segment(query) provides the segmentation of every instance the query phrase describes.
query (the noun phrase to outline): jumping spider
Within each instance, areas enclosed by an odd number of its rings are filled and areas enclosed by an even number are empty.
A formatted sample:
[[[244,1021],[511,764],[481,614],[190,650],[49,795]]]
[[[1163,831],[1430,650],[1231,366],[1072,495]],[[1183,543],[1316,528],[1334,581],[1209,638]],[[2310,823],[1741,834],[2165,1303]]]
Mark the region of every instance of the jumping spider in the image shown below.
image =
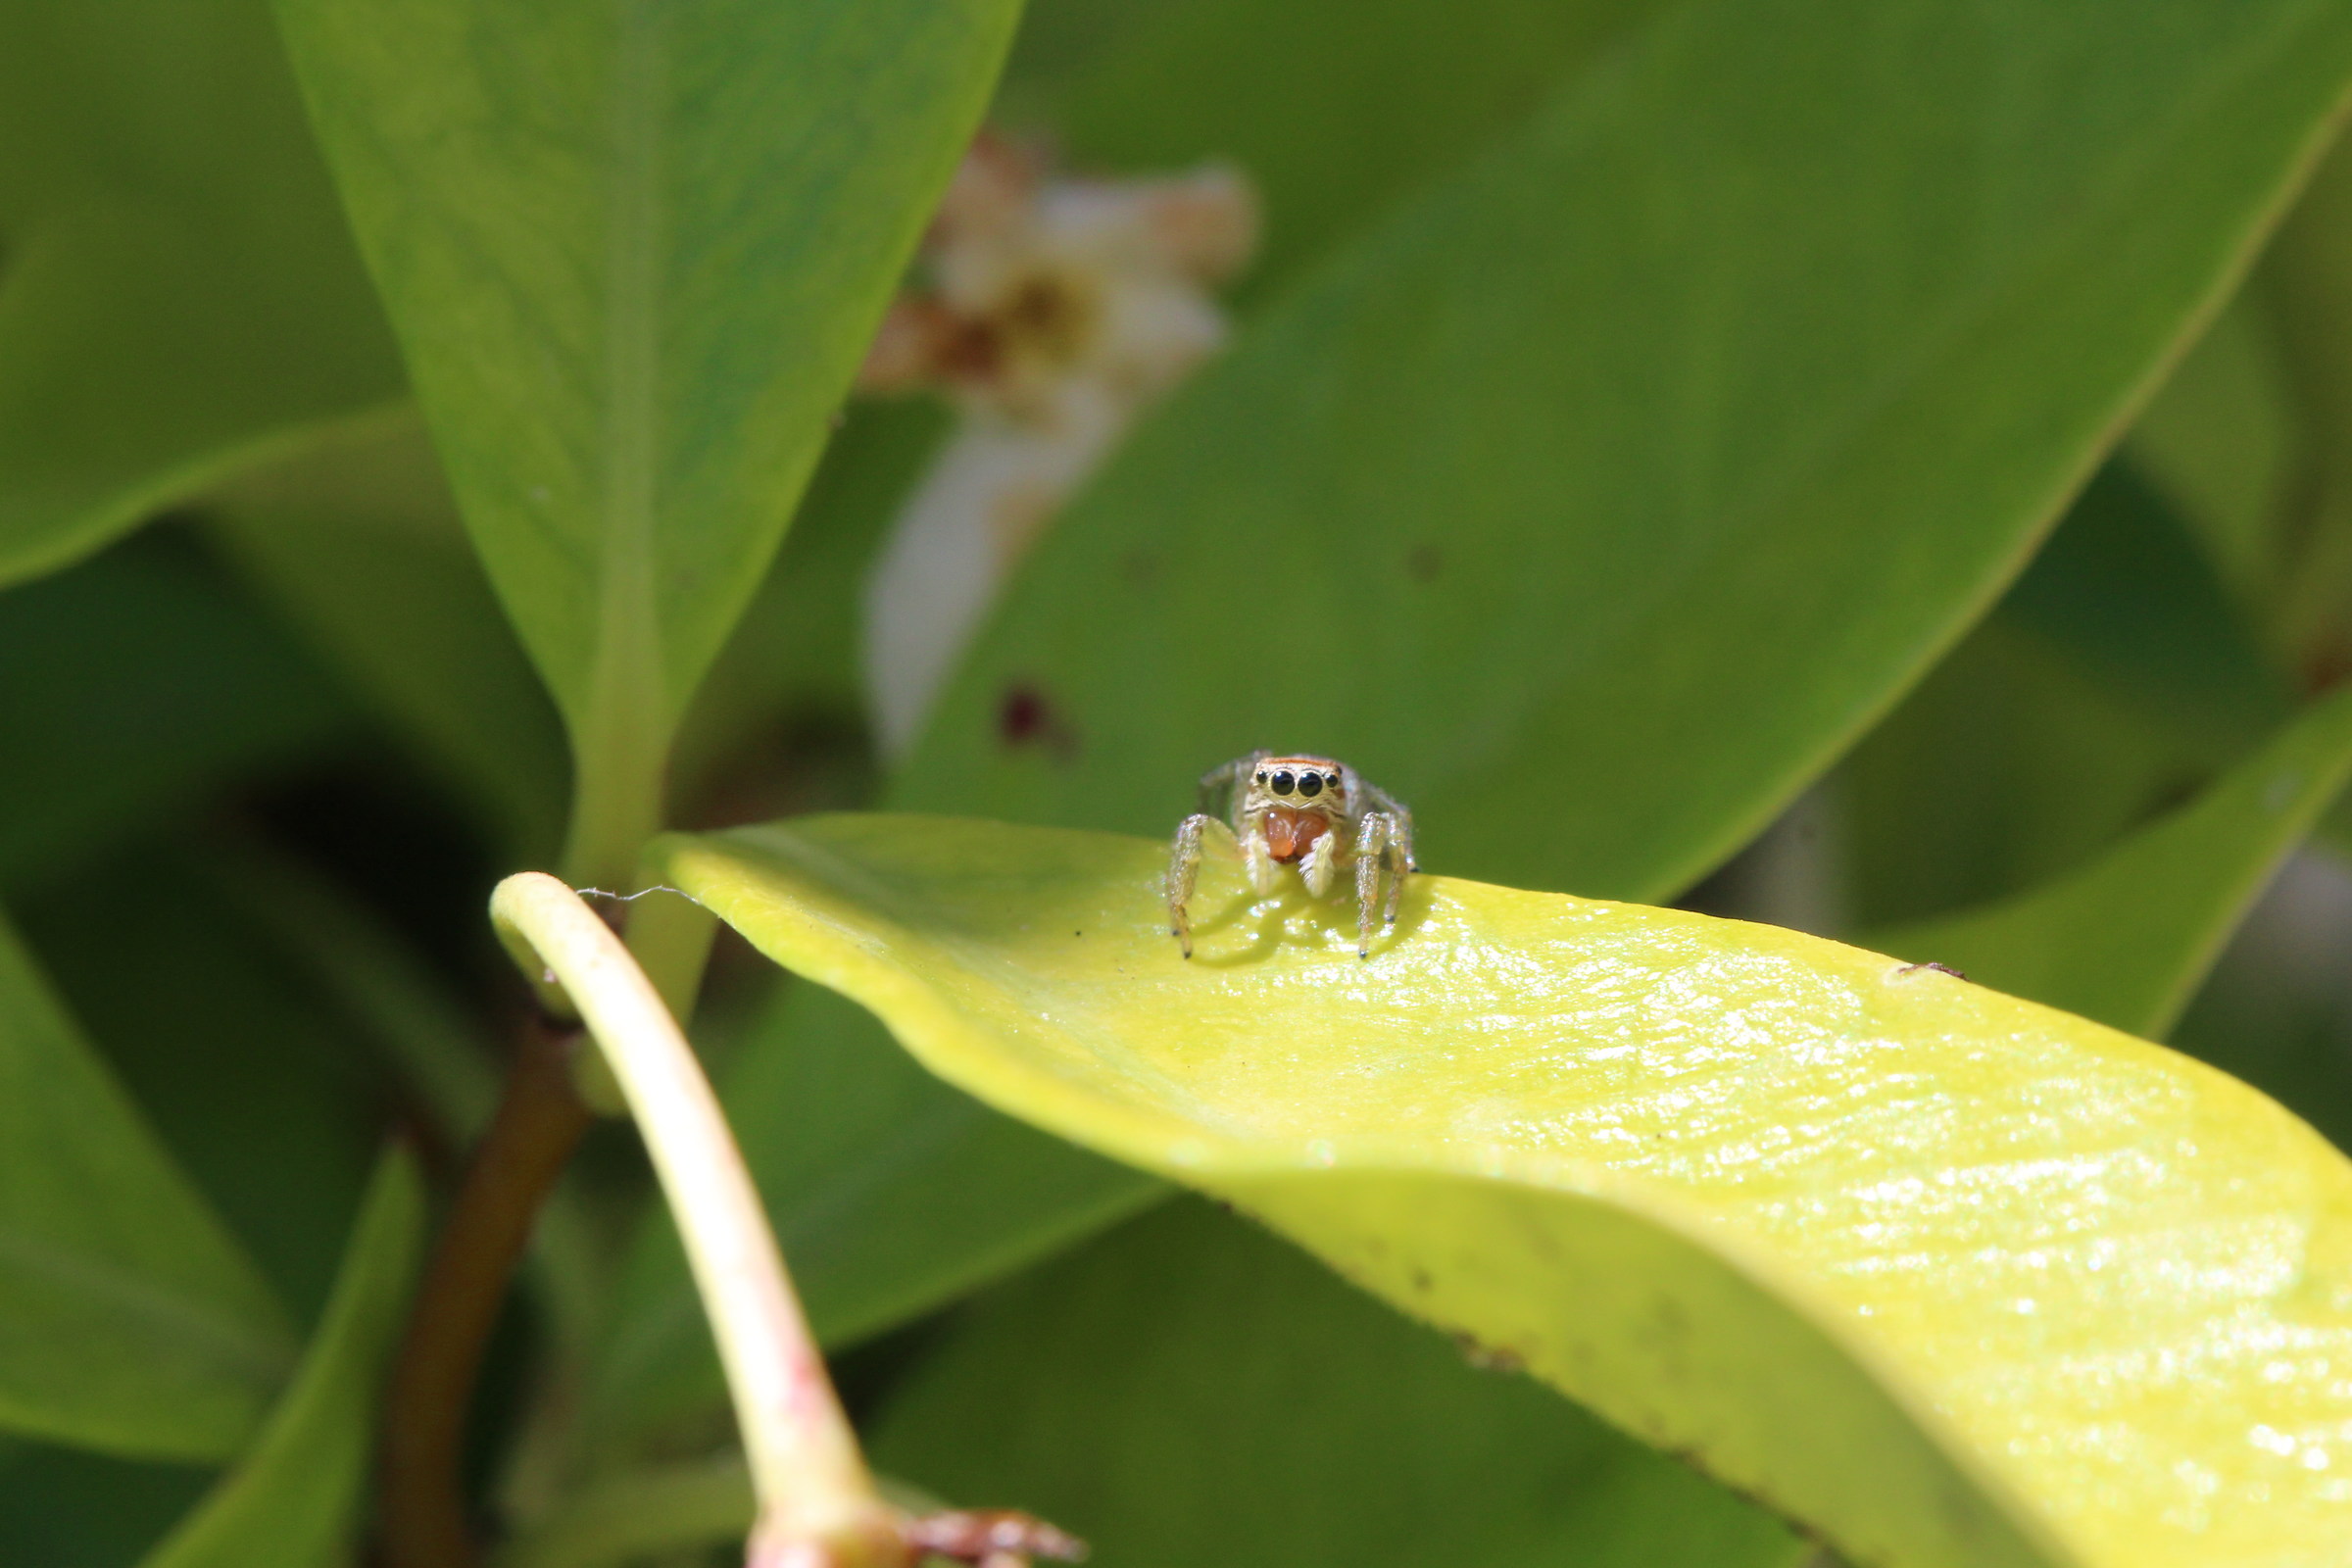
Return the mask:
[[[1221,819],[1239,840],[1251,888],[1262,898],[1276,892],[1280,865],[1294,865],[1312,897],[1327,896],[1341,867],[1353,864],[1359,926],[1358,956],[1368,958],[1384,870],[1389,874],[1384,916],[1387,924],[1395,922],[1404,879],[1414,869],[1411,813],[1405,807],[1341,762],[1321,757],[1277,756],[1261,751],[1212,769],[1200,781],[1201,811],[1187,817],[1175,835],[1167,887],[1171,930],[1187,958],[1193,956],[1187,906],[1195,889],[1203,831]]]

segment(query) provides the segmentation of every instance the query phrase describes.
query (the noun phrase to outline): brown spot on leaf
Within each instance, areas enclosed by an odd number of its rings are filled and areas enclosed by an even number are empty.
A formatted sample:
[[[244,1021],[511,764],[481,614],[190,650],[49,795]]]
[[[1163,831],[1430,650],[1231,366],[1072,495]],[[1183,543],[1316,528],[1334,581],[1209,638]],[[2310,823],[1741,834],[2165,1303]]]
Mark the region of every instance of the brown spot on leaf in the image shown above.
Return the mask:
[[[1006,687],[998,706],[998,732],[1001,743],[1010,751],[1039,746],[1057,762],[1065,764],[1075,760],[1078,743],[1075,729],[1041,688],[1030,682],[1014,682]]]
[[[1508,1348],[1490,1346],[1467,1332],[1456,1332],[1452,1337],[1466,1361],[1476,1369],[1515,1373],[1525,1370],[1525,1362],[1522,1356]]]

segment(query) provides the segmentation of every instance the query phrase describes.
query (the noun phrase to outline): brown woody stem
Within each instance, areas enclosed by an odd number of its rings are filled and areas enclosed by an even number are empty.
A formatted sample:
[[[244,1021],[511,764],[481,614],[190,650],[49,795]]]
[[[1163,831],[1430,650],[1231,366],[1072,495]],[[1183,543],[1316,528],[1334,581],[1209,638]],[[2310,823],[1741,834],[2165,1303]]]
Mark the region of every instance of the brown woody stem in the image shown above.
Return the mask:
[[[466,1418],[485,1347],[536,1216],[594,1116],[571,1087],[569,1058],[578,1031],[537,1020],[525,1028],[494,1117],[477,1145],[417,1293],[387,1395],[380,1464],[381,1533],[387,1568],[467,1568],[479,1558],[466,1516],[461,1474]]]

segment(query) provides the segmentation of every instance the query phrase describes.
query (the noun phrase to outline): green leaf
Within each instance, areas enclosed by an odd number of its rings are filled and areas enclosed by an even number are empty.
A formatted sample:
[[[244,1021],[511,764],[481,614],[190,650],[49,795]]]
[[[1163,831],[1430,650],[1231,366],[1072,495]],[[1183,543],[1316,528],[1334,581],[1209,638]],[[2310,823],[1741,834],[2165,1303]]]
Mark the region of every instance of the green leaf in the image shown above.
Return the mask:
[[[1847,925],[1869,929],[1931,918],[2018,894],[2072,871],[2210,780],[2213,765],[2173,732],[2083,672],[2079,662],[1997,613],[1975,627],[1839,763],[1829,789],[1840,808],[1838,853],[1849,864]]]
[[[407,410],[314,446],[289,462],[251,472],[205,500],[213,536],[288,618],[415,747],[515,863],[545,863],[559,846],[569,769],[560,721],[470,549],[420,422]]]
[[[1613,1421],[1819,1531],[1852,1557],[1895,1563],[2215,1568],[2339,1555],[2352,1541],[2330,1475],[2352,1402],[2329,1367],[2352,1349],[2352,1165],[2272,1101],[2184,1057],[2073,1016],[1812,936],[1693,914],[1417,876],[1397,926],[1359,961],[1351,908],[1291,893],[1253,903],[1229,848],[1205,865],[1191,964],[1167,937],[1160,842],[951,819],[839,816],[663,843],[664,873],[781,962],[872,1007],[925,1065],[1011,1115],[1243,1205],[1405,1309],[1504,1351]]]
[[[1873,945],[1918,959],[1948,963],[1978,980],[2150,1037],[2168,1032],[2241,918],[2278,867],[2352,779],[2352,689],[2326,698],[2210,790],[2071,876],[1993,906],[1873,935]]]
[[[1014,0],[828,0],[786,6],[735,0],[684,8],[638,0],[589,9],[546,1],[488,9],[447,0],[279,0],[297,69],[478,549],[570,727],[581,777],[573,867],[586,876],[626,876],[641,839],[658,824],[661,775],[677,716],[766,567],[886,300],[984,104],[1016,10]]]
[[[158,532],[51,577],[0,595],[0,884],[16,889],[54,882],[103,851],[144,834],[235,783],[310,760],[355,728],[351,707],[293,643],[182,539]]]
[[[1618,894],[1675,890],[1746,840],[1983,610],[2204,311],[2212,309],[2313,148],[2352,68],[2352,8],[2333,0],[2117,8],[2091,0],[1779,0],[1678,6],[1458,174],[1430,188],[1317,271],[1145,429],[1039,549],[905,772],[899,804],[1159,832],[1181,812],[1200,768],[1259,745],[1311,746],[1345,756],[1422,809],[1430,865]]]
[[[795,985],[770,1007],[719,1080],[730,1123],[745,1152],[819,1340],[834,1348],[870,1338],[1091,1234],[1159,1196],[1160,1184],[998,1114],[923,1071],[898,1051],[869,1014],[822,989]],[[724,1388],[704,1313],[667,1214],[662,1212],[639,1240],[612,1312],[612,1329],[598,1355],[587,1417],[604,1442],[626,1445],[668,1428],[684,1429],[724,1401]]]
[[[2340,1148],[2352,1148],[2352,1076],[2344,1070],[2345,1040],[2352,1021],[2352,978],[2341,961],[2339,933],[2352,918],[2352,875],[2337,857],[2317,851],[2292,857],[2250,913],[2183,1013],[2171,1038],[2179,1048],[2274,1095]]]
[[[2293,401],[2300,441],[2292,489],[2271,518],[2273,572],[2268,585],[2278,640],[2290,651],[2295,667],[2313,685],[2331,683],[2352,667],[2352,464],[2346,461],[2345,434],[2352,429],[2352,290],[2344,271],[2352,262],[2352,144],[2338,139],[2266,254],[2257,283],[2274,324],[2278,363]]]
[[[2242,610],[2269,606],[2275,594],[2281,551],[2277,525],[2286,515],[2304,433],[2288,387],[2276,324],[2258,288],[2241,290],[2171,374],[2129,434],[2124,449],[2188,527]]]
[[[331,1568],[346,1560],[354,1537],[375,1421],[380,1380],[398,1334],[421,1244],[424,1218],[422,1185],[411,1157],[396,1150],[380,1164],[359,1217],[327,1310],[293,1381],[255,1445],[190,1517],[142,1561],[145,1568]]]
[[[1102,1568],[1294,1568],[1302,1564],[1376,1563],[1388,1568],[1510,1568],[1572,1561],[1581,1568],[1795,1566],[1811,1552],[1782,1525],[1511,1373],[1468,1365],[1460,1349],[1348,1289],[1314,1263],[1198,1201],[1170,1205],[1018,1281],[961,1317],[890,1393],[870,1426],[869,1447],[879,1465],[964,1504],[1010,1498],[1087,1539]]]
[[[1017,124],[1035,122],[1077,165],[1139,172],[1219,159],[1243,169],[1263,199],[1264,241],[1240,284],[1245,303],[1265,299],[1291,282],[1300,267],[1348,237],[1396,196],[1445,172],[1531,112],[1560,83],[1668,0],[1462,0],[1441,8],[1406,0],[1297,0],[1273,7],[1249,0],[1165,0],[1153,6],[1115,5],[1089,49],[1070,46],[1070,4],[1033,6],[1010,65],[1000,112]],[[1047,34],[1033,43],[1029,28],[1042,21]]]
[[[1997,613],[2062,651],[2088,675],[2139,710],[2168,724],[2185,741],[2228,757],[2257,742],[2292,711],[2291,687],[2272,665],[2184,526],[2141,476],[2125,464],[2103,468],[2000,604]]]
[[[2294,702],[2171,509],[2127,465],[2108,464],[2001,602],[1841,762],[1834,783],[1857,920],[1865,929],[1917,921],[2008,898],[2071,874],[2243,760],[2290,718]]]
[[[618,1568],[693,1548],[739,1544],[756,1523],[758,1512],[748,1469],[739,1453],[603,1476],[568,1494],[552,1514],[532,1522],[526,1531],[507,1541],[495,1558],[496,1568]]]
[[[865,578],[900,502],[913,488],[948,423],[947,411],[932,400],[910,398],[854,404],[828,447],[781,551],[699,692],[680,734],[671,777],[684,820],[727,823],[792,814],[811,808],[806,800],[762,801],[763,808],[744,809],[748,798],[801,786],[795,746],[812,739],[835,739],[842,749],[865,749],[864,694],[859,674],[859,632]]]
[[[81,1450],[0,1438],[0,1561],[51,1568],[126,1568],[194,1505],[214,1478],[211,1469],[122,1459]]]
[[[264,1283],[194,1189],[179,1174],[8,931],[0,925],[0,1427],[127,1455],[183,1459],[224,1458],[247,1441],[281,1379],[291,1355],[286,1323]]]
[[[314,1321],[333,1284],[351,1219],[380,1150],[387,1106],[399,1093],[380,1069],[364,1027],[278,947],[267,925],[223,886],[221,872],[174,846],[151,844],[104,862],[22,906],[22,930],[58,994],[137,1103],[177,1164],[207,1197],[300,1323]],[[137,984],[124,984],[125,954],[135,955]]]
[[[64,7],[30,1],[0,6],[0,583],[55,568],[247,463],[301,444],[323,426],[400,395],[399,363],[304,122],[264,0],[92,0]]]

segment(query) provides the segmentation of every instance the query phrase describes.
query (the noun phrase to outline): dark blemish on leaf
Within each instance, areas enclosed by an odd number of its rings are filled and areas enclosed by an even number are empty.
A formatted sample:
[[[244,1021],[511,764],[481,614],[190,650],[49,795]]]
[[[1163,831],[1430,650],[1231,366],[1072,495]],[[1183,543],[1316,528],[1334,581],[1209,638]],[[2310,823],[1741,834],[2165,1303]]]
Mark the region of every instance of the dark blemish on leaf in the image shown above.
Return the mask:
[[[1015,686],[1006,690],[1000,707],[1000,736],[1007,745],[1020,745],[1035,740],[1044,733],[1048,718],[1048,706],[1043,695],[1030,686]]]
[[[1128,551],[1121,557],[1120,569],[1128,581],[1137,589],[1149,589],[1156,585],[1160,574],[1159,558],[1149,550],[1139,548]]]
[[[1426,583],[1435,581],[1443,569],[1443,555],[1436,545],[1420,544],[1407,553],[1405,564],[1407,573],[1415,582]]]
[[[1434,1289],[1434,1280],[1426,1270],[1416,1268],[1411,1273],[1410,1279],[1414,1290],[1425,1294]]]
[[[1003,746],[1015,750],[1034,745],[1044,750],[1057,762],[1067,764],[1075,760],[1078,748],[1076,731],[1040,688],[1031,682],[1015,682],[1005,688],[998,709],[998,733]]]
[[[1466,1360],[1472,1367],[1482,1370],[1516,1373],[1525,1370],[1524,1358],[1508,1348],[1489,1346],[1466,1332],[1456,1332],[1452,1338]]]
[[[2341,631],[2330,631],[2316,639],[2304,649],[2298,661],[2298,672],[2305,695],[2315,697],[2330,690],[2352,675],[2352,644]]]
[[[1892,971],[1894,977],[1899,978],[1930,971],[1939,973],[1965,981],[1969,978],[1960,970],[1936,961],[1930,961],[1902,964]]]

